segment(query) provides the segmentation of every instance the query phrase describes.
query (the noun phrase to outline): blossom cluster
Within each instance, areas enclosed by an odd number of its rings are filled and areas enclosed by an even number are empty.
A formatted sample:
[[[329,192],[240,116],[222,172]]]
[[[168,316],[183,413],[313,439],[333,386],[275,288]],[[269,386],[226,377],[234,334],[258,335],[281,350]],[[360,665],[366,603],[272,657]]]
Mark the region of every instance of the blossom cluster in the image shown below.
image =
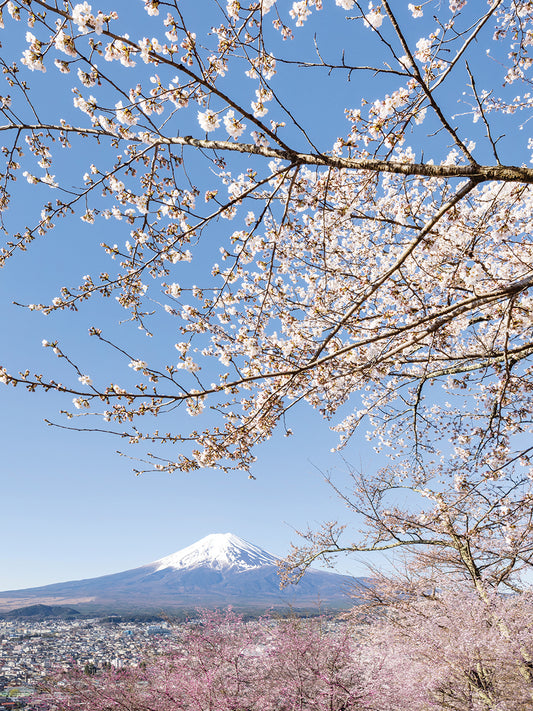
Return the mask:
[[[531,176],[514,158],[505,159],[499,125],[505,123],[530,160],[531,140],[518,130],[533,102],[529,88],[516,92],[530,69],[533,16],[531,2],[501,3],[482,11],[462,2],[409,4],[399,9],[384,0],[371,2],[300,0],[285,8],[270,0],[257,3],[227,2],[208,19],[189,20],[157,0],[142,2],[142,21],[151,27],[137,39],[121,29],[117,13],[97,10],[87,2],[70,4],[61,12],[38,0],[30,4],[12,0],[6,4],[5,23],[24,22],[15,59],[4,62],[9,89],[0,101],[11,145],[4,146],[0,206],[5,215],[18,179],[31,191],[55,190],[37,209],[33,225],[14,230],[0,253],[1,264],[73,215],[88,227],[113,219],[118,236],[102,238],[103,264],[78,286],[59,286],[53,301],[32,308],[45,314],[71,309],[99,294],[113,299],[146,334],[159,313],[173,341],[192,345],[163,364],[142,355],[127,360],[124,379],[110,375],[106,386],[79,394],[79,382],[71,388],[83,413],[103,402],[106,422],[129,422],[178,408],[197,416],[204,407],[221,421],[191,434],[181,423],[170,439],[196,442],[165,467],[189,469],[216,465],[246,469],[253,465],[255,445],[271,437],[297,402],[319,410],[338,434],[340,448],[362,427],[376,452],[424,471],[427,466],[480,467],[488,478],[505,466],[530,467],[522,438],[530,427],[531,264]],[[348,50],[340,64],[296,29],[315,14],[342,30],[347,13],[373,58],[362,63]],[[28,83],[49,69],[72,90],[64,113],[41,125],[35,122],[30,92],[15,63],[21,59]],[[317,110],[300,112],[284,96],[284,77],[294,78],[294,63],[312,83]],[[349,78],[345,117],[329,114],[327,82]],[[66,175],[59,147],[72,150],[72,171],[79,171],[79,180]],[[485,83],[486,66],[499,74],[500,92]],[[467,109],[451,117],[446,92]],[[486,32],[489,55],[478,47]],[[290,53],[283,55],[287,38],[293,37]],[[478,165],[493,154],[493,166]],[[469,70],[459,79],[466,58]]]

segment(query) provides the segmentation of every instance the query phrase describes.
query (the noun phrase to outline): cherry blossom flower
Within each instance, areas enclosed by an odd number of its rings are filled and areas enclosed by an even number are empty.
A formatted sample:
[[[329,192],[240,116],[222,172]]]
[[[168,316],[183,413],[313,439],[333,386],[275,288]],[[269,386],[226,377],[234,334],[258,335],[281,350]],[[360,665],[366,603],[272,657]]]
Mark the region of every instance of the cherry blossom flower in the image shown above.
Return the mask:
[[[140,117],[133,114],[131,107],[123,107],[122,101],[120,101],[115,104],[115,114],[118,121],[126,126],[130,126],[134,125],[138,122]]]
[[[235,139],[238,139],[242,134],[246,128],[246,124],[244,124],[236,118],[233,110],[229,110],[225,115],[223,119],[225,128],[230,136]]]
[[[46,72],[46,68],[43,63],[42,44],[32,33],[28,32],[26,34],[26,41],[30,43],[30,47],[24,51],[20,61],[32,71],[37,70],[37,71]]]
[[[12,18],[18,21],[20,20],[20,9],[12,0],[8,0],[7,5],[7,9],[9,13]]]
[[[334,0],[336,1],[336,5],[341,7],[344,9],[350,11],[348,10],[354,9],[353,8],[355,4],[355,0]]]
[[[267,14],[274,5],[276,1],[277,0],[261,0],[261,10],[263,14]]]
[[[47,173],[46,175],[45,175],[40,179],[42,183],[44,183],[48,185],[53,188],[58,187],[58,183],[55,180],[55,176]]]
[[[208,108],[205,112],[198,112],[198,122],[203,130],[207,133],[211,132],[217,129],[220,125],[220,120],[217,114]]]
[[[91,6],[86,2],[76,4],[73,8],[72,13],[72,18],[74,23],[77,24],[77,28],[80,33],[84,33],[89,32],[91,28],[86,24],[92,19]]]
[[[365,18],[364,22],[365,26],[370,27],[373,29],[378,29],[381,25],[384,19],[383,11],[381,5],[374,8],[373,3],[369,2],[368,6],[368,10],[365,14]]]
[[[129,363],[129,367],[133,369],[135,371],[139,371],[143,370],[147,368],[147,364],[145,361],[141,360],[133,360]]]
[[[291,17],[296,20],[296,26],[298,27],[302,26],[311,14],[311,11],[308,6],[306,0],[296,0],[292,5],[290,12]]]
[[[229,0],[226,6],[226,11],[231,19],[236,20],[239,18],[240,4],[239,0]]]
[[[413,3],[409,3],[408,8],[412,14],[413,18],[419,18],[423,17],[423,12],[422,5],[414,5]]]
[[[160,4],[158,0],[145,0],[145,9],[149,16],[155,16],[159,15],[159,4]]]
[[[56,36],[55,41],[55,45],[57,49],[72,57],[77,57],[77,54],[74,43],[73,38],[68,35],[61,29]]]
[[[38,178],[33,175],[27,171],[23,171],[23,175],[26,179],[28,183],[32,184],[36,184],[39,182]]]

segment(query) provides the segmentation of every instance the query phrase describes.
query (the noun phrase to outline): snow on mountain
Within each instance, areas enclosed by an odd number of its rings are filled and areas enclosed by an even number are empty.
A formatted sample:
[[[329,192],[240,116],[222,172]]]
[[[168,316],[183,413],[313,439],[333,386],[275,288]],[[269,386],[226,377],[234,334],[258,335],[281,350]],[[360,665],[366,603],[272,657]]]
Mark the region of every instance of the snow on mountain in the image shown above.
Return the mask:
[[[194,544],[155,561],[137,568],[95,578],[60,583],[29,589],[0,592],[0,610],[24,606],[38,602],[51,605],[75,605],[81,609],[90,611],[105,610],[123,611],[142,610],[172,611],[201,606],[216,607],[231,605],[255,608],[320,606],[352,604],[346,595],[359,581],[330,572],[309,569],[297,585],[281,590],[276,557],[231,533],[209,535]]]
[[[275,556],[231,533],[222,534],[218,533],[208,535],[195,543],[177,552],[160,559],[151,564],[158,571],[169,568],[177,570],[192,569],[206,566],[219,570],[230,568],[238,570],[248,570],[261,567],[265,565],[276,565],[278,560]]]

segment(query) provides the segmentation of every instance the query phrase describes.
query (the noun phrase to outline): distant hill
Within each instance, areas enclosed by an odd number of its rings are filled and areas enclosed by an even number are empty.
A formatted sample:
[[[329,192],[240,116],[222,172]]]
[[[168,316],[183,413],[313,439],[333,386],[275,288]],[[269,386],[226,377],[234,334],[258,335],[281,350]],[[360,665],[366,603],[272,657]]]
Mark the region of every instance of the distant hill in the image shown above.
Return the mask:
[[[309,570],[297,585],[280,591],[277,563],[278,559],[266,551],[232,534],[210,534],[194,544],[175,553],[138,568],[96,578],[60,583],[29,589],[0,592],[0,610],[40,602],[52,607],[59,605],[74,605],[83,612],[111,611],[115,612],[160,611],[172,612],[199,607],[222,607],[230,605],[240,609],[261,609],[294,607],[300,609],[349,607],[354,602],[347,594],[367,581],[318,570]]]
[[[35,620],[40,619],[56,618],[67,619],[71,619],[82,616],[80,612],[74,608],[58,605],[36,604],[28,606],[14,609],[4,614],[0,615],[3,619],[9,620],[18,619],[16,620],[29,619]]]

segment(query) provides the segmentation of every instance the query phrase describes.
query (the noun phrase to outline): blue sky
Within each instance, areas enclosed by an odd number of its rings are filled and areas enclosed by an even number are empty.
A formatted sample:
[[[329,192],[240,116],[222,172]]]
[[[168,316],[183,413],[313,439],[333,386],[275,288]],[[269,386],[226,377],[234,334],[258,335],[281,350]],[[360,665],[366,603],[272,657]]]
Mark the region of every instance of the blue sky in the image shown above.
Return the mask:
[[[69,425],[59,414],[61,407],[69,407],[70,399],[3,386],[0,391],[3,419],[0,437],[2,455],[0,475],[3,526],[7,536],[0,552],[0,590],[15,589],[115,572],[144,564],[179,549],[212,532],[233,532],[281,557],[288,552],[290,541],[298,541],[293,529],[316,527],[324,520],[345,519],[345,508],[322,479],[322,473],[336,466],[343,472],[345,464],[329,450],[338,442],[325,421],[307,408],[299,410],[294,420],[294,437],[276,436],[257,450],[258,461],[253,470],[256,480],[249,480],[246,474],[203,470],[190,474],[132,474],[136,462],[116,454],[123,442],[111,436],[68,431],[45,425],[44,418]],[[41,341],[59,339],[69,353],[82,360],[91,352],[92,372],[105,369],[107,352],[91,351],[94,342],[86,337],[88,324],[108,321],[107,304],[98,306],[95,312],[63,313],[48,317],[16,306],[11,301],[28,302],[62,284],[63,271],[75,264],[76,252],[63,264],[47,263],[49,242],[69,243],[72,224],[15,259],[3,270],[0,293],[3,321],[2,362],[14,368],[32,365],[41,372],[53,372],[58,363],[50,350],[41,348]],[[355,466],[373,466],[374,455],[363,437],[344,452]],[[365,567],[352,559],[338,568],[365,575]],[[80,222],[76,239],[87,243],[92,230]],[[128,454],[137,455],[135,447]]]
[[[15,589],[119,571],[149,562],[179,549],[212,532],[233,532],[281,557],[288,552],[290,541],[298,540],[293,528],[317,527],[321,521],[346,517],[344,507],[323,481],[320,472],[344,463],[328,453],[337,440],[320,417],[306,409],[298,411],[294,438],[276,437],[259,449],[254,482],[244,474],[203,471],[189,475],[148,474],[137,477],[131,472],[135,463],[114,453],[122,442],[110,436],[82,434],[46,426],[44,418],[61,421],[58,411],[71,403],[54,395],[30,394],[20,389],[2,387],[0,394],[4,421],[0,432],[2,452],[0,479],[4,544],[0,550],[0,590]],[[91,370],[105,370],[110,353],[93,350],[94,343],[86,336],[88,325],[113,324],[121,315],[111,301],[96,303],[93,309],[82,308],[78,314],[59,313],[47,318],[12,304],[50,301],[63,283],[76,282],[81,274],[97,269],[101,261],[99,243],[104,237],[114,242],[116,224],[100,221],[96,230],[75,219],[59,224],[53,233],[33,244],[26,254],[18,254],[2,272],[0,299],[3,317],[1,361],[12,369],[33,368],[41,372],[53,373],[57,363],[49,350],[41,349],[41,341],[58,339],[73,357],[83,360],[90,353]],[[342,111],[353,88],[342,76],[328,97],[329,105],[335,104],[335,122],[323,115],[314,115],[313,135],[330,145],[340,128],[347,129]],[[313,96],[314,75],[300,69],[297,83],[279,86],[284,95],[291,95],[301,116],[324,107]],[[52,68],[45,76],[34,76],[22,66],[28,81],[40,80],[33,95],[42,98],[50,91],[68,107],[71,100]],[[8,217],[12,224],[24,222],[25,212],[37,208],[37,191],[22,183],[20,195]],[[373,460],[366,444],[356,443],[348,453],[356,467]],[[365,567],[353,560],[340,568],[364,575]],[[322,41],[338,54],[332,38],[322,31]],[[142,36],[148,28],[132,27],[132,36]],[[311,23],[305,31],[310,38],[319,26]],[[144,18],[143,22],[159,27],[159,18]],[[116,5],[124,18],[127,2]],[[72,166],[73,177],[86,169]],[[293,49],[289,43],[283,47],[289,57]]]
[[[44,426],[42,417],[50,414],[51,403],[18,392],[11,416],[2,428],[2,477],[3,525],[6,536],[0,559],[0,589],[11,589],[114,572],[143,564],[186,546],[210,532],[232,532],[281,556],[288,552],[289,542],[298,539],[291,527],[317,526],[321,521],[345,517],[345,510],[323,481],[317,466],[325,467],[333,462],[326,452],[335,440],[321,423],[307,417],[299,434],[292,439],[278,438],[262,448],[253,482],[244,475],[205,471],[187,475],[147,474],[137,477],[131,471],[131,462],[114,454],[115,443],[107,438],[63,431]],[[364,575],[364,568],[352,561],[349,570]]]
[[[115,453],[122,441],[110,436],[72,432],[46,426],[44,418],[59,421],[58,410],[71,404],[56,395],[30,394],[20,388],[0,389],[2,411],[0,489],[4,543],[0,549],[0,591],[105,574],[141,565],[175,551],[212,532],[232,532],[280,556],[287,554],[290,541],[298,541],[293,529],[315,527],[324,520],[347,520],[345,507],[323,481],[321,473],[336,467],[342,472],[346,464],[330,451],[337,439],[323,419],[306,409],[296,411],[293,438],[275,437],[258,449],[253,482],[244,474],[203,471],[187,475],[147,474],[137,477],[131,472],[136,463]],[[59,339],[73,357],[91,364],[91,373],[103,372],[112,365],[114,356],[97,348],[86,334],[90,324],[115,328],[118,310],[111,301],[97,301],[92,309],[82,307],[79,313],[59,313],[47,318],[14,305],[13,301],[28,303],[50,300],[64,283],[77,283],[80,275],[100,268],[100,240],[118,241],[113,232],[122,226],[101,221],[93,228],[76,219],[59,223],[55,231],[31,246],[27,253],[17,255],[1,274],[0,301],[3,322],[0,362],[15,370],[27,368],[54,374],[57,364],[50,352],[41,348],[41,341]],[[314,73],[293,69],[291,77],[277,86],[282,95],[290,97],[300,116],[310,122],[314,136],[325,150],[348,126],[342,114],[345,106],[357,107],[363,93],[371,98],[376,90],[369,75],[347,81],[346,74],[335,79],[327,96],[315,95]],[[316,31],[322,47],[336,61],[343,41],[362,59],[374,58],[370,32],[353,38],[349,22],[344,38],[330,32],[319,14],[303,32],[310,42]],[[343,453],[354,467],[371,470],[384,463],[374,455],[362,432]],[[70,97],[53,71],[37,78],[23,68],[29,80],[43,80],[34,95],[38,100],[50,95],[70,105]],[[8,219],[24,224],[25,213],[37,208],[38,192],[24,185]],[[361,559],[339,562],[338,570],[363,575],[367,572]],[[131,27],[132,36],[143,36],[147,21],[155,28],[159,19],[144,19],[143,26]],[[86,170],[68,163],[68,153],[62,169],[76,177]],[[129,331],[130,343],[140,343],[141,335]],[[123,0],[116,6],[124,15],[129,4]],[[407,33],[420,34],[424,31],[407,24]],[[182,6],[190,10],[192,0],[183,0]],[[285,56],[297,49],[287,43]]]

